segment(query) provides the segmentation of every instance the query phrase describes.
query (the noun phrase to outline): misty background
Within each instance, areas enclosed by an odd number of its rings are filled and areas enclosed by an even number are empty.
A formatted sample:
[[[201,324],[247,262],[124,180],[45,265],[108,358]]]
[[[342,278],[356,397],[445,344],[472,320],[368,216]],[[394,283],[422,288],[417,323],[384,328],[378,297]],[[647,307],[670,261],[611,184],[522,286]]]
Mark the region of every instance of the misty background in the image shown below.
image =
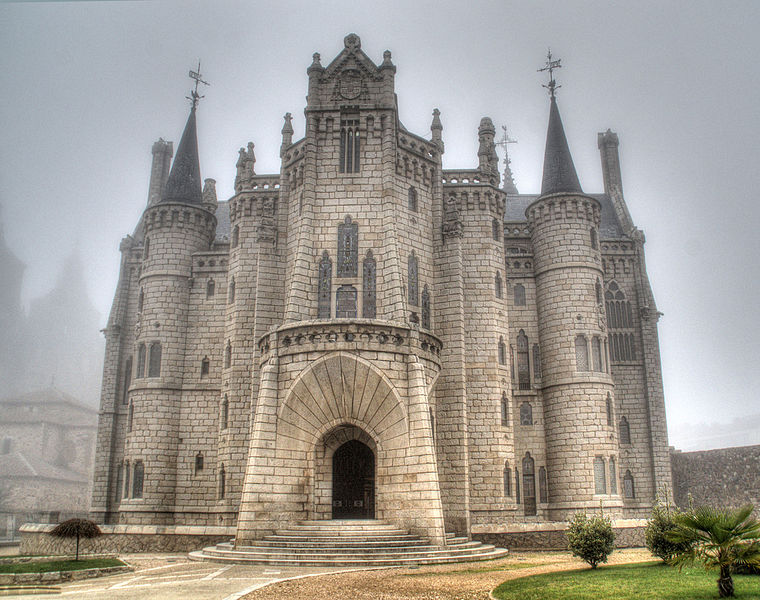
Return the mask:
[[[758,65],[760,3],[691,1],[457,2],[251,2],[162,1],[158,2],[0,2],[0,230],[0,308],[0,396],[54,385],[96,406],[104,341],[97,330],[105,326],[118,274],[120,240],[135,227],[147,200],[152,143],[160,137],[178,143],[188,112],[189,72],[201,58],[204,79],[210,82],[197,114],[202,177],[215,177],[220,201],[232,196],[238,148],[255,141],[258,173],[278,173],[282,115],[293,112],[296,139],[302,136],[308,65],[317,51],[326,66],[342,48],[344,35],[354,31],[361,37],[363,50],[378,64],[385,49],[392,50],[401,120],[410,131],[428,137],[432,109],[440,108],[445,145],[444,168],[471,168],[477,166],[477,129],[481,116],[489,116],[519,141],[509,147],[516,185],[521,193],[539,193],[548,110],[544,74],[539,74],[548,46],[561,61],[558,98],[570,147],[583,189],[590,194],[604,190],[595,134],[610,128],[619,134],[624,193],[635,224],[645,232],[648,270],[659,311],[664,313],[659,326],[670,443],[684,450],[760,443],[757,297],[758,293],[760,121]],[[24,275],[17,299],[8,285],[20,271]]]

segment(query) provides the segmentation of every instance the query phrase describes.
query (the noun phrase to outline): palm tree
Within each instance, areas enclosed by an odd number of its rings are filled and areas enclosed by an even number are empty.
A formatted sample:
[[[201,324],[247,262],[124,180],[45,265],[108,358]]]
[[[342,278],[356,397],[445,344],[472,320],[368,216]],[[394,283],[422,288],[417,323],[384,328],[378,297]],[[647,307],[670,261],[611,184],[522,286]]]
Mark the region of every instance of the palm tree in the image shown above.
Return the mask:
[[[734,564],[760,565],[760,521],[751,516],[754,507],[750,504],[738,509],[716,509],[709,507],[700,507],[695,510],[675,516],[676,527],[666,534],[673,543],[688,544],[687,548],[676,555],[669,562],[680,567],[697,562],[703,563],[706,569],[719,568],[720,575],[717,581],[720,598],[734,596],[734,587],[730,569]]]

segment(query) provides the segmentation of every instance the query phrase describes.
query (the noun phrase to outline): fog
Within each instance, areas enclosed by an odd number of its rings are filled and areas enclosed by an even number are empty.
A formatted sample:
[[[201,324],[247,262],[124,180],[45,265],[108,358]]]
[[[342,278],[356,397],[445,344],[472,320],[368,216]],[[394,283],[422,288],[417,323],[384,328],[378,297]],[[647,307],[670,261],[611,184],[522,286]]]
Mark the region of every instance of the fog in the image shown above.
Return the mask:
[[[519,141],[509,147],[516,185],[521,193],[539,192],[548,109],[541,68],[548,45],[561,60],[559,102],[569,143],[584,191],[603,191],[595,134],[610,128],[619,134],[624,193],[635,224],[645,232],[648,270],[661,318],[659,332],[671,444],[685,450],[760,442],[757,354],[758,209],[757,205],[760,114],[756,107],[760,83],[757,66],[760,3],[754,2],[454,2],[166,2],[37,2],[0,4],[0,118],[4,142],[0,147],[0,221],[6,246],[25,265],[19,315],[4,308],[3,323],[24,324],[15,346],[6,327],[4,356],[15,356],[26,382],[0,380],[0,396],[52,384],[92,404],[99,392],[84,368],[56,360],[53,367],[34,354],[67,355],[73,345],[102,356],[102,341],[89,335],[105,325],[118,273],[120,239],[134,229],[147,200],[151,144],[160,137],[178,142],[187,115],[188,71],[201,59],[204,78],[210,82],[197,114],[202,177],[215,177],[220,201],[231,197],[238,147],[255,141],[258,173],[278,173],[281,120],[286,111],[294,113],[295,140],[303,134],[303,107],[312,52],[320,52],[325,65],[341,50],[346,33],[361,35],[363,50],[378,64],[385,49],[392,50],[401,120],[409,130],[428,137],[432,108],[440,108],[445,145],[444,168],[471,168],[477,164],[477,125],[485,114]],[[78,259],[87,296],[76,315],[99,314],[79,341],[51,334],[69,316],[55,292],[76,279],[65,270]],[[45,297],[53,319],[34,310]],[[12,278],[3,260],[3,282]]]

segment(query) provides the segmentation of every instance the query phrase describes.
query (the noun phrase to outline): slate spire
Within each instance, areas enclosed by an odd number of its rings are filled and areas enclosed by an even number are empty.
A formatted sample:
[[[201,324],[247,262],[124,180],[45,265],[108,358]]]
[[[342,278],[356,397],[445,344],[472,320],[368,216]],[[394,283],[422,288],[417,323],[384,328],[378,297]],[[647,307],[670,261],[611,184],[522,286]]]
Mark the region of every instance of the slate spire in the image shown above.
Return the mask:
[[[161,198],[161,202],[177,202],[196,205],[202,205],[202,186],[200,173],[196,126],[196,107],[193,105],[174,159],[168,179]]]
[[[575,169],[566,138],[557,104],[556,98],[553,94],[551,98],[550,111],[545,150],[541,196],[555,193],[583,193]]]

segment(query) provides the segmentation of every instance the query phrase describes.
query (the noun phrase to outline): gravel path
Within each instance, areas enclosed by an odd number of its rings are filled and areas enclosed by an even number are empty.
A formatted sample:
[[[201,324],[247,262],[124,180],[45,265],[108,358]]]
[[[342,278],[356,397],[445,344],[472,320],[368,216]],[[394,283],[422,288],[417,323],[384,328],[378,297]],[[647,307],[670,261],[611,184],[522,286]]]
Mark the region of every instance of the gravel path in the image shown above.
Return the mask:
[[[272,600],[295,599],[322,600],[488,600],[490,590],[506,580],[546,572],[583,568],[585,563],[564,553],[513,552],[508,557],[493,561],[399,569],[366,570],[340,574],[324,575],[276,583],[246,595],[242,600]],[[653,556],[645,549],[628,549],[614,552],[610,557],[610,564],[651,560]]]

